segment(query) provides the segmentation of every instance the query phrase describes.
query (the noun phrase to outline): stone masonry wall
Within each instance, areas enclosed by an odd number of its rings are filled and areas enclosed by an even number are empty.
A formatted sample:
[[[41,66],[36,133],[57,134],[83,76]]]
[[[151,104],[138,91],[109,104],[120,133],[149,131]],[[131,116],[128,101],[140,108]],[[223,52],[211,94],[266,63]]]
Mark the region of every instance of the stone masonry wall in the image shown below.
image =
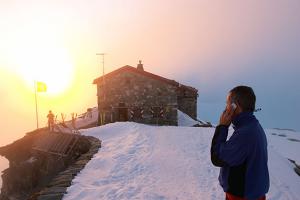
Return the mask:
[[[183,112],[187,114],[194,119],[198,118],[197,117],[197,94],[191,91],[183,89],[179,89],[181,90],[178,90],[178,98],[177,96],[178,104],[178,109]]]
[[[117,121],[120,103],[124,103],[124,107],[128,107],[128,118],[131,120],[142,123],[150,124],[154,124],[177,125],[177,100],[176,87],[165,83],[161,81],[152,79],[138,74],[128,72],[124,72],[116,75],[105,80],[105,88],[101,85],[97,85],[98,93],[98,106],[100,112],[105,110],[105,123]],[[135,108],[139,108],[143,109],[143,119],[130,119],[130,111]],[[152,116],[151,109],[152,106],[162,107],[165,115],[161,118]],[[105,94],[103,98],[103,90]]]
[[[67,188],[71,186],[73,178],[79,173],[92,158],[94,154],[96,154],[101,146],[101,141],[96,138],[92,137],[86,137],[89,141],[91,144],[91,146],[87,152],[81,155],[80,156],[76,161],[69,166],[63,171],[62,171],[58,174],[48,183],[46,187],[35,193],[28,198],[28,200],[59,200],[63,199],[64,194],[66,194]]]
[[[22,138],[6,146],[0,148],[0,155],[5,156],[9,161],[9,168],[5,170],[2,175],[3,184],[2,185],[0,197],[1,200],[8,200],[12,199],[17,200],[24,200],[34,193],[35,193],[46,187],[51,180],[60,172],[64,170],[73,163],[77,163],[83,156],[84,155],[95,148],[99,148],[99,145],[95,147],[91,144],[95,143],[88,137],[77,135],[78,139],[76,143],[69,147],[70,150],[67,156],[63,156],[41,151],[37,151],[32,148],[37,141],[50,135],[53,134],[53,136],[58,133],[47,133],[47,129],[40,129],[32,132],[28,133]],[[91,156],[86,159],[84,160],[87,161]]]

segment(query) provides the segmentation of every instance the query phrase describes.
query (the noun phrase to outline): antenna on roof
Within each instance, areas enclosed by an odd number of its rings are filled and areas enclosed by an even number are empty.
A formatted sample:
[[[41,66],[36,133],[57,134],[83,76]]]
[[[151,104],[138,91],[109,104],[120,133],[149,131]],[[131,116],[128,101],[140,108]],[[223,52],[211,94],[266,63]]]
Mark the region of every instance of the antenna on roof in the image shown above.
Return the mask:
[[[96,53],[97,56],[102,56],[102,76],[104,76],[104,55],[105,57],[106,53]]]
[[[97,56],[102,56],[102,84],[103,88],[102,86],[103,94],[103,100],[105,100],[105,81],[104,74],[105,76],[104,67],[104,55],[105,57],[106,53],[96,53]],[[105,121],[105,114],[104,110],[102,110],[104,108],[101,108],[101,109],[101,111],[99,107],[98,120],[98,125],[103,125]],[[98,106],[100,107],[99,105]]]

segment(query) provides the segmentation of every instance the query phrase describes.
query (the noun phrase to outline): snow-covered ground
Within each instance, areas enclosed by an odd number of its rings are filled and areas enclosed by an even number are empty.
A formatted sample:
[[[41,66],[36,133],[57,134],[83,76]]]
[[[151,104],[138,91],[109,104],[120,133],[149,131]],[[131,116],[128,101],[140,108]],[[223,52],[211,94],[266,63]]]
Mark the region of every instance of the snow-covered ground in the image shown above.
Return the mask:
[[[178,126],[186,126],[191,127],[197,124],[199,124],[199,122],[194,120],[194,119],[191,118],[186,114],[179,110],[177,110],[178,122]]]
[[[65,122],[65,126],[58,122],[55,126],[54,131],[68,133],[76,133],[78,130],[91,124],[95,124],[96,121],[97,123],[98,117],[98,109],[99,108],[95,107],[90,109],[92,110],[89,112],[84,113],[77,117],[74,124],[73,124],[71,120]],[[191,118],[186,114],[179,110],[177,110],[178,120],[178,126],[186,126],[191,127],[195,125],[208,125],[206,121],[200,120],[197,121]]]
[[[94,123],[97,122],[98,118],[98,108],[96,107],[92,108],[88,111],[87,112],[80,115],[74,120],[74,123],[72,123],[72,120],[66,121],[64,125],[60,124],[62,123],[57,122],[54,127],[54,131],[58,132],[69,133],[79,133],[78,130],[84,127],[88,126],[92,124],[96,124]]]
[[[266,131],[268,138],[269,143],[269,147],[273,149],[279,153],[284,157],[288,158],[295,161],[300,165],[300,133],[298,132],[287,130],[270,129],[266,129]]]
[[[197,121],[193,119],[183,112],[177,109],[178,126],[186,126],[191,127],[197,125],[208,125],[208,123],[202,120],[196,119],[199,121]]]
[[[102,140],[102,146],[99,151],[79,174],[76,176],[63,199],[66,200],[76,200],[83,199],[87,200],[104,199],[160,199],[177,199],[184,200],[189,199],[210,200],[217,200],[224,199],[224,195],[222,190],[217,181],[219,169],[211,164],[210,157],[210,143],[214,132],[214,128],[156,126],[139,124],[132,122],[119,122],[108,124],[104,126],[81,130],[82,134],[96,137]],[[300,143],[293,141],[287,140],[287,138],[296,138],[298,133],[285,133],[288,137],[284,137],[270,134],[274,133],[278,134],[283,132],[276,130],[267,130],[269,142],[269,167],[271,183],[270,191],[268,194],[268,199],[275,200],[295,200],[300,199],[300,177],[293,171],[293,165],[284,157],[288,157],[296,160],[297,152],[300,152]]]

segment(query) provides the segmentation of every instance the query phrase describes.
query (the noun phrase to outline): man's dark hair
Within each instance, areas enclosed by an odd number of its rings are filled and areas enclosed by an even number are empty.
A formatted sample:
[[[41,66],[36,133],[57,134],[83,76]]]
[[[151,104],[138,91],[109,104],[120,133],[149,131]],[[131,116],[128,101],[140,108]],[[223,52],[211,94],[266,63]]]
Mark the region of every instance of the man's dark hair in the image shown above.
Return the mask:
[[[253,112],[255,111],[255,107],[256,97],[254,92],[252,88],[247,86],[237,86],[230,91],[231,95],[232,98],[235,103],[239,104],[243,111]]]

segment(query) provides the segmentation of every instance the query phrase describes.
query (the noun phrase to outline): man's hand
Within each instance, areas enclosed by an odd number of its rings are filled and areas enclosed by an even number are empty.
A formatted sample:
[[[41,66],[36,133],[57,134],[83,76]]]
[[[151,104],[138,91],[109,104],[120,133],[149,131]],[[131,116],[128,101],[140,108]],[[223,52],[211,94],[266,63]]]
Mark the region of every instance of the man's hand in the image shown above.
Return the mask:
[[[234,112],[234,110],[229,106],[227,106],[227,107],[223,112],[220,118],[220,120],[219,125],[223,125],[228,126],[231,124]]]

